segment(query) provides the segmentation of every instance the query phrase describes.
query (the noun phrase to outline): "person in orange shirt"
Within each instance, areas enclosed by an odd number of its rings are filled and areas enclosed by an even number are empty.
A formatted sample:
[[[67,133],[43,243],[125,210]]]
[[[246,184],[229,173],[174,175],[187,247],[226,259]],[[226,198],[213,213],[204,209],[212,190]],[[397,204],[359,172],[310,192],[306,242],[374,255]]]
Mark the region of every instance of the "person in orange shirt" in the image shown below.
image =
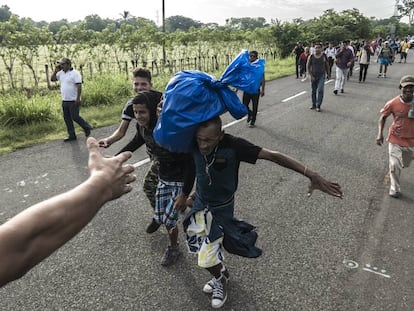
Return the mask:
[[[384,127],[387,117],[393,115],[393,122],[390,127],[387,139],[389,143],[389,165],[390,185],[389,196],[397,198],[401,195],[400,178],[402,168],[409,166],[414,156],[414,102],[413,98],[414,88],[414,76],[406,75],[401,78],[400,83],[401,94],[387,102],[385,106],[380,111],[381,114],[378,123],[378,134],[376,140],[377,145],[382,145],[384,141],[383,132]]]

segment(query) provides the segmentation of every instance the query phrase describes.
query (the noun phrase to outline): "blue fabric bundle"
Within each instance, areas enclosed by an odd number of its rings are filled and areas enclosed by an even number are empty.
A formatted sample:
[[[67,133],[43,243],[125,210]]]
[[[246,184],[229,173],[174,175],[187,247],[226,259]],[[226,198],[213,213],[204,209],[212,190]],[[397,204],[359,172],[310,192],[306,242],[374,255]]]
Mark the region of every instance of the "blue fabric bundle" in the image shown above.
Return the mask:
[[[153,133],[154,138],[157,144],[173,152],[190,152],[192,147],[195,132],[198,124],[220,115],[227,111],[236,119],[240,119],[247,114],[247,109],[240,101],[237,95],[228,86],[232,86],[248,93],[257,93],[264,73],[265,60],[259,59],[253,63],[249,62],[249,54],[247,50],[243,50],[226,69],[219,80],[203,72],[195,70],[180,71],[170,80],[165,90],[162,112]]]

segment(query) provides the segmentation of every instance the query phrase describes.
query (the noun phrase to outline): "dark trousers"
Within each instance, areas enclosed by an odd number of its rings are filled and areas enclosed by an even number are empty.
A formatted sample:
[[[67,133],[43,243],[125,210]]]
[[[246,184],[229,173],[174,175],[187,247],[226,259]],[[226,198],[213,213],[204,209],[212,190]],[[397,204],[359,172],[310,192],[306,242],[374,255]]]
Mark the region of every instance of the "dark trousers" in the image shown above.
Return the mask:
[[[244,105],[247,107],[248,111],[248,119],[253,126],[255,123],[258,110],[258,105],[260,93],[253,94],[245,93],[244,91],[242,100]],[[252,103],[252,110],[250,110],[249,106],[250,100]]]
[[[333,57],[329,57],[328,59],[329,67],[329,76],[331,76],[332,72],[332,68],[334,63],[334,59]]]
[[[296,77],[299,78],[300,62],[300,61],[299,57],[296,57],[295,60],[296,73]]]
[[[364,81],[365,81],[367,73],[367,70],[369,65],[367,64],[360,64],[359,81],[359,82]]]
[[[80,125],[84,131],[91,128],[91,127],[79,114],[79,109],[80,111],[79,105],[77,105],[75,101],[62,101],[62,103],[63,115],[69,137],[73,138],[76,137],[73,121],[74,121]]]

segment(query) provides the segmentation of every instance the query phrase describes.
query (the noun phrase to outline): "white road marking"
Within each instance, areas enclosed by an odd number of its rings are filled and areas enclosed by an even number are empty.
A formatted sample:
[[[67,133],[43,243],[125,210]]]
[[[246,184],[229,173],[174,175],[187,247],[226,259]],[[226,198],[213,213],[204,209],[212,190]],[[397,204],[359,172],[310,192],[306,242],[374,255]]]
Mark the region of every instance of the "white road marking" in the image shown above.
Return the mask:
[[[306,93],[307,93],[307,91],[303,91],[301,92],[296,94],[292,96],[282,100],[281,102],[283,103],[288,101],[292,99],[302,95]]]
[[[145,159],[140,161],[133,164],[131,165],[135,168],[137,168],[145,164],[150,162],[150,159],[148,158]]]
[[[390,275],[385,274],[371,269],[364,267],[365,268],[361,268],[365,271],[373,273],[387,278],[390,278]],[[385,272],[385,270],[380,270],[383,271]],[[373,268],[377,269],[376,267]]]
[[[373,267],[369,264],[365,264],[365,267],[362,268],[362,270],[376,274],[386,278],[390,278],[391,276],[387,274],[385,269],[381,269],[380,271],[382,272],[378,272],[378,268],[377,267]],[[344,258],[343,263],[347,268],[355,269],[359,267],[359,264],[356,262],[352,260],[345,259]]]

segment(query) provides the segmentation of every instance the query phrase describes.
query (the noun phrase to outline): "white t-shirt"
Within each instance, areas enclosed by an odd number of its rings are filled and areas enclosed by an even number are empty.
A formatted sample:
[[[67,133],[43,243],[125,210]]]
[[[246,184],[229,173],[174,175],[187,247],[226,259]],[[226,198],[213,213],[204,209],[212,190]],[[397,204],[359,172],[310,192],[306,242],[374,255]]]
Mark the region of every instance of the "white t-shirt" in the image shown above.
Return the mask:
[[[73,69],[66,72],[62,71],[64,70],[59,71],[56,75],[57,79],[60,81],[61,85],[61,92],[62,100],[65,101],[75,101],[77,97],[77,90],[78,88],[76,84],[80,84],[82,83],[82,79],[81,75],[77,70]]]

